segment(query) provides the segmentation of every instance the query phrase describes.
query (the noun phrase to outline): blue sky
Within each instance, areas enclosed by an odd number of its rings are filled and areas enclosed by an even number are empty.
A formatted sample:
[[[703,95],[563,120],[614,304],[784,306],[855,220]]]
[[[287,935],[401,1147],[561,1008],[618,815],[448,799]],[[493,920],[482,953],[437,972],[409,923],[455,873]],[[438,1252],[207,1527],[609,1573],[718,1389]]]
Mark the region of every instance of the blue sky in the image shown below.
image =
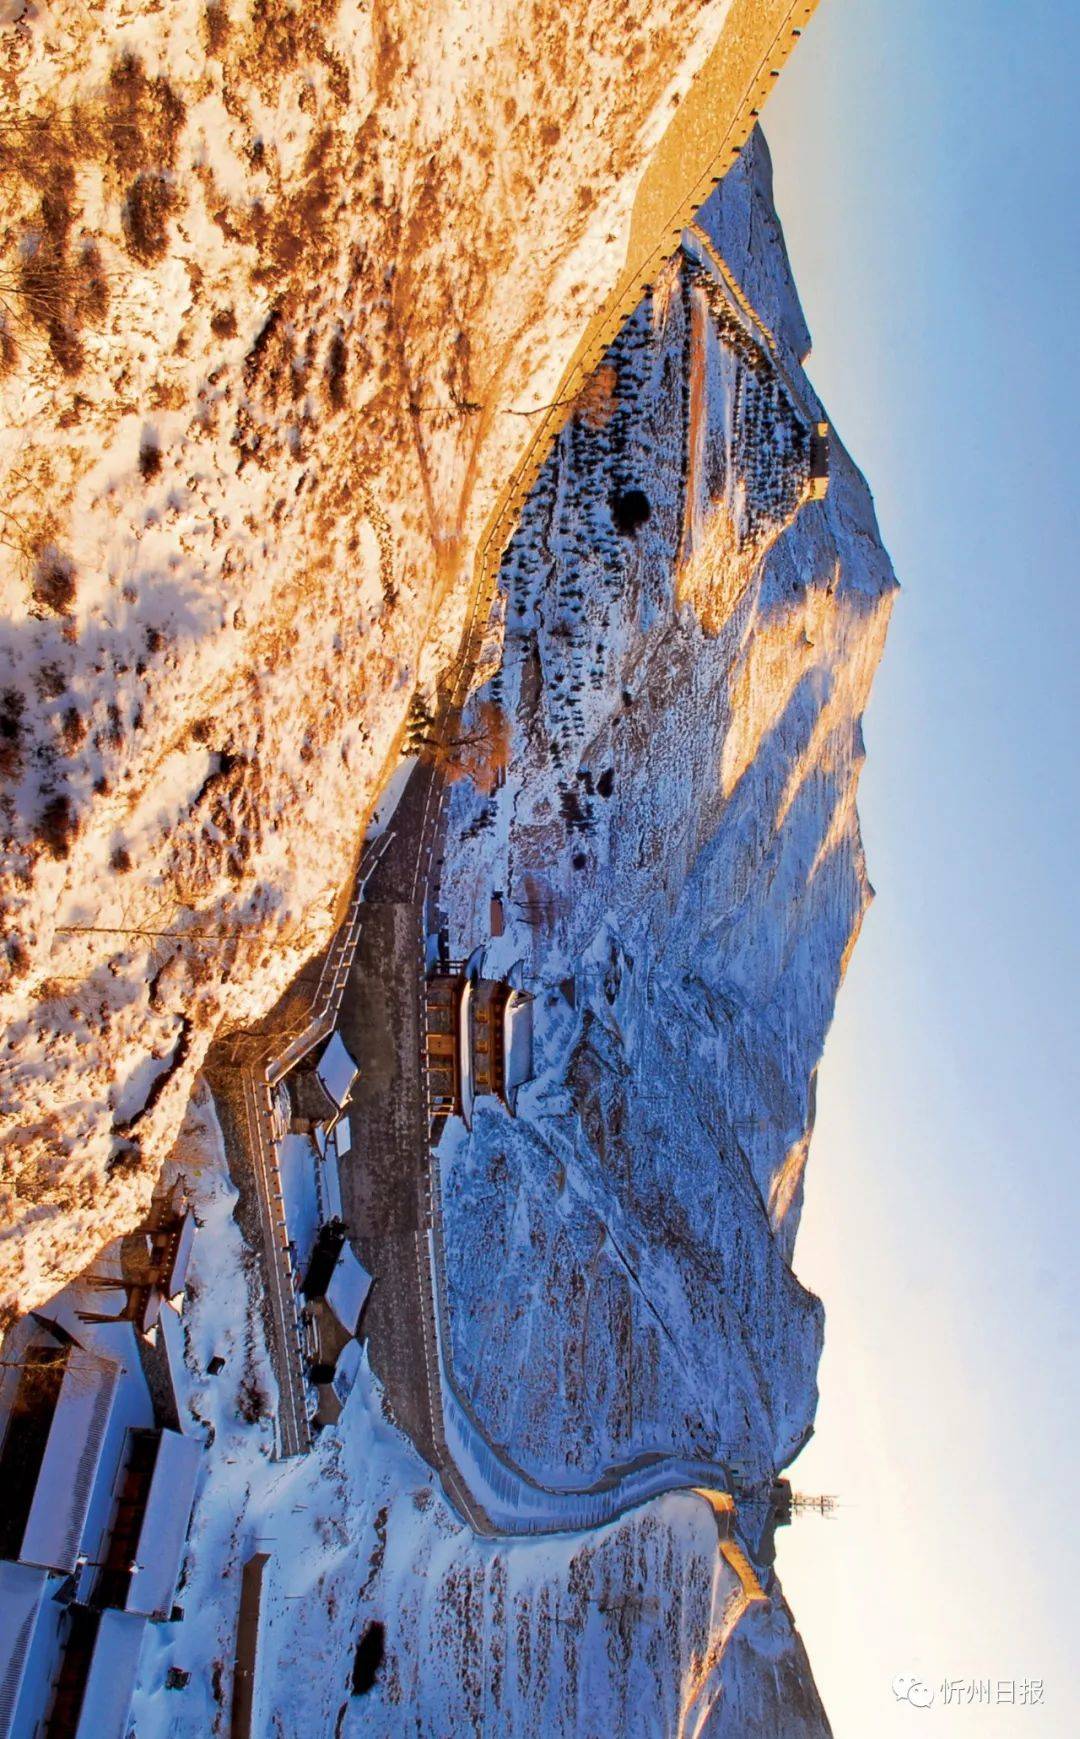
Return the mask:
[[[1080,5],[1064,0],[824,0],[765,111],[780,211],[815,348],[808,368],[842,438],[868,475],[902,588],[870,711],[860,809],[876,900],[851,963],[824,1061],[796,1271],[825,1299],[828,1321],[816,1439],[794,1469],[796,1486],[840,1495],[837,1520],[804,1520],[781,1538],[779,1567],[839,1739],[914,1733],[1065,1736],[1080,1732],[1080,1697],[1073,1632],[1077,1571],[1077,1218],[1080,1196],[1075,1155],[1077,911],[1076,665],[1080,656],[1077,543],[1080,395],[1077,346]],[[943,1679],[993,1680],[993,1705],[943,1703]],[[937,1692],[929,1710],[896,1702],[891,1680],[920,1672]],[[998,1705],[998,1681],[1044,1680],[1043,1703]]]

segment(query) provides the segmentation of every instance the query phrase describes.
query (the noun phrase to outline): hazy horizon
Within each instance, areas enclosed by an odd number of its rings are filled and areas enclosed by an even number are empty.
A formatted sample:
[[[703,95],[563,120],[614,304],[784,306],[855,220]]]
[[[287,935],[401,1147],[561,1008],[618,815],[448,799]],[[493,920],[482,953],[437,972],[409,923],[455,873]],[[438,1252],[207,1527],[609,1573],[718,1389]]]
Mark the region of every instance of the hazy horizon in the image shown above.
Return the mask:
[[[766,114],[778,206],[814,344],[809,373],[874,492],[882,530],[903,587],[869,710],[860,804],[874,903],[855,951],[824,1058],[795,1272],[825,1300],[827,1321],[816,1436],[791,1473],[797,1489],[838,1493],[836,1519],[806,1518],[780,1536],[778,1565],[838,1739],[920,1731],[1064,1735],[1075,1731],[1068,1582],[1076,1563],[1076,1525],[1066,1487],[1077,1423],[1070,1072],[1076,1042],[1073,853],[1077,833],[1072,648],[1076,632],[1074,455],[1077,117],[1070,82],[1080,16],[1065,4],[936,6],[824,0]],[[924,1712],[893,1696],[893,1677],[921,1675],[936,1695]],[[991,1703],[944,1701],[943,1679],[991,1683]],[[1023,1679],[1044,1681],[1041,1703],[1020,1704]]]

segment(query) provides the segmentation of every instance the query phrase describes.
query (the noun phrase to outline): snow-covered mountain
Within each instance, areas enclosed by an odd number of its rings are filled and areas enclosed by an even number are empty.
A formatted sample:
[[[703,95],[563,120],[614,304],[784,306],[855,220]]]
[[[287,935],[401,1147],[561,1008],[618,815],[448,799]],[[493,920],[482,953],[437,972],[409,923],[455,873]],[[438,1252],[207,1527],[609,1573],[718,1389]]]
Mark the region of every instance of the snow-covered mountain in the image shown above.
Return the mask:
[[[535,995],[537,1074],[512,1119],[495,1099],[480,1100],[471,1136],[454,1121],[442,1142],[443,1210],[455,1373],[489,1435],[543,1482],[581,1484],[650,1451],[720,1459],[759,1483],[788,1461],[812,1427],[822,1314],[789,1268],[813,1117],[813,1080],[844,964],[869,895],[855,809],[863,710],[895,588],[864,483],[837,442],[826,499],[807,499],[807,430],[822,414],[798,362],[805,332],[773,213],[767,152],[757,139],[700,214],[699,227],[612,347],[595,391],[561,437],[503,561],[503,660],[464,718],[466,741],[497,706],[511,721],[505,771],[490,794],[468,779],[455,785],[442,882],[452,956],[488,941],[491,894],[502,894],[506,932],[486,948],[486,971],[511,974]],[[737,322],[726,270],[753,291],[764,337]]]
[[[254,1729],[257,1733],[821,1739],[830,1729],[770,1560],[769,1493],[812,1429],[824,1313],[792,1269],[819,1056],[869,892],[855,804],[864,710],[896,586],[864,481],[832,434],[802,366],[810,346],[772,201],[769,155],[757,134],[661,268],[573,407],[507,545],[472,693],[449,754],[423,731],[460,640],[478,539],[589,318],[619,275],[640,171],[719,33],[752,28],[766,1],[495,7],[107,0],[103,10],[11,6],[6,87],[23,117],[0,135],[9,280],[0,302],[5,493],[0,708],[6,950],[0,1285],[11,1311],[36,1305],[139,1220],[158,1173],[184,1178],[199,1220],[182,1326],[168,1316],[183,1425],[207,1441],[174,1622],[148,1626],[131,1720],[142,1739],[229,1729],[242,1566],[267,1552]],[[267,1345],[266,1264],[227,1164],[229,1113],[199,1077],[212,1038],[262,1018],[333,932],[362,827],[410,737],[414,753],[443,755],[451,782],[430,896],[455,960],[483,949],[484,972],[532,994],[534,1068],[511,1113],[493,1096],[446,1123],[435,1156],[444,1360],[479,1442],[557,1503],[667,1461],[712,1467],[735,1494],[674,1490],[592,1531],[481,1538],[387,1412],[389,1337],[374,1336],[344,1412],[305,1456],[273,1461],[277,1366]],[[314,1150],[293,1134],[307,1230],[314,1238]],[[382,1299],[377,1236],[363,1246]],[[359,1126],[346,1163],[365,1164]]]
[[[710,1739],[822,1739],[830,1728],[770,1560],[767,1488],[812,1426],[822,1310],[790,1271],[813,1111],[813,1079],[839,981],[869,895],[853,798],[862,758],[860,719],[896,587],[862,479],[835,440],[826,499],[810,499],[800,423],[820,410],[799,363],[808,342],[772,206],[768,156],[759,137],[704,209],[680,256],[630,321],[539,479],[505,559],[486,681],[460,727],[476,775],[453,786],[439,891],[453,955],[485,943],[485,966],[533,991],[536,1073],[511,1118],[495,1099],[478,1099],[471,1133],[451,1119],[439,1149],[453,1376],[491,1443],[549,1489],[571,1493],[640,1454],[698,1455],[727,1468],[738,1491],[735,1541],[705,1496],[677,1491],[593,1532],[483,1540],[464,1525],[411,1445],[384,1419],[379,1378],[366,1366],[340,1423],[297,1463],[270,1463],[271,1421],[243,1423],[245,1393],[273,1394],[254,1268],[246,1264],[210,1100],[193,1105],[173,1163],[200,1183],[203,1219],[186,1319],[191,1415],[214,1434],[186,1563],[185,1622],[146,1659],[134,1711],[141,1736],[216,1730],[225,1719],[240,1570],[253,1550],[271,1554],[258,1708],[265,1731],[389,1735],[693,1735]],[[181,1701],[160,1691],[168,1665],[192,1674]],[[505,934],[490,938],[490,899],[501,895]],[[732,326],[738,287],[758,322]]]

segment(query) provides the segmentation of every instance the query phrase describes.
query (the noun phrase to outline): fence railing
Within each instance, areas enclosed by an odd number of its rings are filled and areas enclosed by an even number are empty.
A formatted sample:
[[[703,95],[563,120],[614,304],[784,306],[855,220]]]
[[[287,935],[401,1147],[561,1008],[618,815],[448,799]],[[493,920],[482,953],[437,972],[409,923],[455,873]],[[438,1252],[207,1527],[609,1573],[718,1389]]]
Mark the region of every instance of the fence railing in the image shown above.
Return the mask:
[[[272,1056],[266,1067],[266,1080],[270,1087],[276,1086],[320,1041],[334,1031],[359,939],[364,895],[367,884],[394,835],[392,829],[380,835],[362,852],[348,909],[330,944],[313,997],[310,1017],[307,1023],[276,1056]]]
[[[304,1372],[303,1333],[287,1225],[280,1169],[270,1121],[270,1091],[264,1074],[247,1065],[240,1071],[246,1128],[262,1231],[267,1293],[271,1316],[273,1345],[271,1351],[279,1391],[278,1414],[279,1453],[283,1458],[307,1452],[311,1444]]]

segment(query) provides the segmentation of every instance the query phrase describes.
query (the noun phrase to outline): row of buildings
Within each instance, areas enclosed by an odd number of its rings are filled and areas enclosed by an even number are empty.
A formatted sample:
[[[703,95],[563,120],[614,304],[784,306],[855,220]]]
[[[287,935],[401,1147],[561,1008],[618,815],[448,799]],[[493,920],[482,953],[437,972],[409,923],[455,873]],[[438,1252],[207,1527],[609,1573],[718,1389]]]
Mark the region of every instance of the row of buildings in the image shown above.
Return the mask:
[[[301,1318],[305,1375],[316,1396],[312,1425],[316,1429],[336,1423],[358,1374],[361,1356],[358,1336],[361,1316],[372,1282],[352,1248],[342,1210],[339,1167],[353,1156],[353,1129],[348,1107],[359,1068],[336,1030],[327,1042],[287,1076],[282,1088],[279,1131],[281,1148],[299,1140],[301,1178],[297,1185],[295,1162],[286,1206],[301,1283]],[[305,1182],[309,1187],[309,1201],[303,1201]]]
[[[86,1275],[9,1330],[0,1355],[0,1739],[124,1739],[148,1624],[173,1625],[184,1617],[178,1588],[203,1446],[181,1422],[183,1339],[180,1311],[197,1223],[181,1183],[155,1198],[145,1226],[113,1247]],[[290,1231],[295,1230],[305,1373],[315,1429],[335,1424],[359,1373],[361,1315],[372,1282],[353,1250],[342,1212],[339,1167],[354,1155],[349,1109],[358,1067],[336,1032],[285,1079],[277,1104],[276,1146],[293,1165],[285,1186]],[[532,1005],[527,993],[483,976],[480,950],[465,963],[436,962],[427,981],[424,1069],[433,1117],[457,1113],[470,1125],[478,1097],[494,1093],[511,1109],[532,1068]]]
[[[181,1186],[156,1199],[145,1227],[111,1251],[108,1261],[51,1300],[48,1312],[31,1312],[6,1335],[0,1365],[0,1739],[108,1739],[124,1734],[147,1624],[172,1622],[182,1615],[175,1598],[203,1444],[182,1430],[174,1374],[183,1351],[178,1307],[183,1293],[196,1222]]]
[[[353,1251],[342,1214],[338,1167],[351,1158],[353,1137],[348,1106],[358,1069],[337,1031],[320,1050],[312,1054],[286,1078],[280,1130],[282,1142],[299,1135],[311,1143],[315,1152],[313,1214],[297,1201],[288,1217],[298,1232],[307,1226],[296,1247],[303,1299],[301,1314],[308,1379],[316,1391],[315,1428],[336,1422],[359,1368],[358,1324],[372,1282]],[[426,979],[425,1066],[428,1100],[433,1120],[456,1114],[471,1128],[477,1100],[484,1094],[496,1095],[513,1114],[519,1090],[532,1076],[532,997],[523,990],[483,975],[483,949],[477,949],[464,963],[436,959]]]

